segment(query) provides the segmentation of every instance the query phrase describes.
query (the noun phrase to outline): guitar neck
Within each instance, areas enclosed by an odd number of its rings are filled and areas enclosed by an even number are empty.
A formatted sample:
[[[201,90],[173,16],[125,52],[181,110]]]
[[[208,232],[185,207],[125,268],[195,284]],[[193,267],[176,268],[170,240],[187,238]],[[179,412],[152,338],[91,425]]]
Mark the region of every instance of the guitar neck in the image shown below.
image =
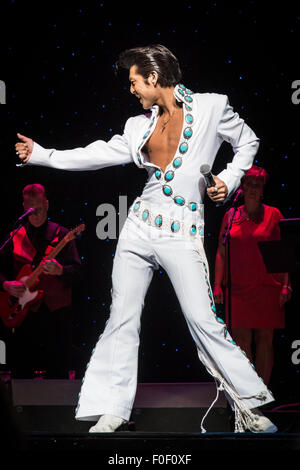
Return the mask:
[[[37,279],[41,273],[43,269],[42,260],[32,273],[25,281],[24,283],[25,287],[30,288],[35,284]],[[57,255],[64,247],[68,242],[69,241],[64,238],[58,243],[57,247],[56,245],[47,257],[47,259],[54,259]]]

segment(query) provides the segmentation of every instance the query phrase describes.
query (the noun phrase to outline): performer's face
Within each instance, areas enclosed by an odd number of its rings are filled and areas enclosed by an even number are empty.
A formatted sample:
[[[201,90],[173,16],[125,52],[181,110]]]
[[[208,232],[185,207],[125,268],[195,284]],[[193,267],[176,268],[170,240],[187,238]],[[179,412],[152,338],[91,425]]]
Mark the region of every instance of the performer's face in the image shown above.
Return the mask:
[[[245,181],[243,185],[243,189],[245,202],[250,201],[255,201],[260,202],[262,198],[263,194],[263,181],[256,177],[250,177],[245,180]]]
[[[130,68],[129,76],[130,86],[130,92],[138,98],[144,109],[149,109],[154,105],[157,98],[157,90],[153,83],[153,77],[149,78],[145,80],[143,76],[137,73],[137,68],[135,65]]]
[[[34,197],[28,196],[24,196],[23,204],[25,211],[32,207],[35,211],[28,217],[29,221],[33,226],[38,227],[42,225],[47,219],[48,207],[49,204],[47,199],[43,195],[39,195]]]

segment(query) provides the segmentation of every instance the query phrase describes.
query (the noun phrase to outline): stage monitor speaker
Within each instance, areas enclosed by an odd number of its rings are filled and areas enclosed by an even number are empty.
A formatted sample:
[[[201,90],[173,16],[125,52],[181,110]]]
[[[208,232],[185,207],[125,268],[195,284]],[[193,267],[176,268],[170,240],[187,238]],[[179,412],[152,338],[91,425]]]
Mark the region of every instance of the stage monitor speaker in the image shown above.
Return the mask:
[[[202,418],[215,398],[216,394],[216,388],[215,383],[139,383],[132,412],[130,429],[143,432],[200,432],[200,425]],[[87,432],[92,422],[80,421],[75,420],[75,410],[81,385],[81,380],[41,380],[13,379],[11,383],[12,400],[17,420],[21,429],[27,432],[47,432],[78,433]],[[212,432],[230,432],[232,426],[231,417],[231,412],[228,408],[226,398],[221,392],[218,400],[205,420],[205,428]]]

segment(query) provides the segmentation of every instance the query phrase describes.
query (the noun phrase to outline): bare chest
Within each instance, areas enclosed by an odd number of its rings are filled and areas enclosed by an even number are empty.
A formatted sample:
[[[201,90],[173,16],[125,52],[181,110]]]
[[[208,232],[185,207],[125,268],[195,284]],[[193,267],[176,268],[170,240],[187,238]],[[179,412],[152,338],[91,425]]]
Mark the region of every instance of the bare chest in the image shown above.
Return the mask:
[[[176,115],[176,116],[164,125],[163,119],[159,118],[155,130],[143,148],[143,152],[147,154],[150,162],[160,167],[164,171],[168,164],[172,161],[178,147],[183,125],[183,110],[181,109]]]

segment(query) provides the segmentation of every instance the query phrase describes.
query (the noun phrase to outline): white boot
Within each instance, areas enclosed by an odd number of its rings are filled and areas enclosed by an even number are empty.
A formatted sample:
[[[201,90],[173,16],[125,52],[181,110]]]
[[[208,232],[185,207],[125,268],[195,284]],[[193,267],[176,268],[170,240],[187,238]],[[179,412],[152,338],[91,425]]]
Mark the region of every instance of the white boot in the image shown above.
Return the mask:
[[[249,430],[252,432],[259,433],[274,433],[278,431],[278,428],[265,416],[263,414],[258,408],[254,408],[250,410],[255,416],[255,423],[251,426]]]
[[[258,408],[252,408],[251,410],[247,409],[242,412],[236,409],[235,422],[235,432],[244,432],[249,431],[255,433],[274,433],[278,431],[278,428],[266,417],[263,414]]]
[[[127,421],[119,417],[107,414],[108,415],[102,415],[96,424],[96,425],[92,426],[89,430],[90,433],[95,432],[113,432],[119,428],[122,424],[127,422]]]

